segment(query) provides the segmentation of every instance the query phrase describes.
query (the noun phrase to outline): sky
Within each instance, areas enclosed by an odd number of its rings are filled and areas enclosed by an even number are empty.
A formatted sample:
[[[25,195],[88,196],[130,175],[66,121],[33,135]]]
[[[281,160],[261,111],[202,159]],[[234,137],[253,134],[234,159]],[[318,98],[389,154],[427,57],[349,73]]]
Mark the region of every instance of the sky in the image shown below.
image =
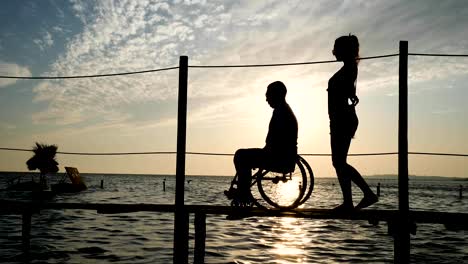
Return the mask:
[[[146,70],[178,66],[180,56],[188,56],[190,65],[264,64],[334,60],[331,52],[335,38],[352,33],[359,37],[361,57],[399,53],[399,40],[407,40],[412,53],[468,54],[468,5],[465,0],[452,1],[423,0],[401,1],[396,0],[236,1],[153,1],[149,0],[95,1],[26,1],[4,0],[0,9],[0,75],[21,76],[62,76],[99,74]],[[178,80],[178,69],[134,75],[86,79],[40,80],[0,79],[0,147],[32,149],[35,142],[58,145],[60,152],[127,152],[176,151]],[[187,152],[234,153],[238,148],[263,147],[272,110],[264,100],[267,84],[280,79],[288,88],[287,100],[296,115],[299,125],[298,151],[302,154],[330,153],[326,90],[328,80],[343,64],[335,63],[279,67],[251,68],[188,69]],[[468,153],[468,88],[468,58],[409,56],[409,152]],[[357,84],[359,127],[349,153],[398,152],[398,57],[360,61]],[[58,154],[61,173],[66,165],[87,173],[175,174],[176,162],[175,155],[83,156]],[[413,175],[468,177],[468,164],[465,157],[430,156],[409,155],[409,173]],[[232,156],[207,156],[187,155],[186,174],[191,175],[235,175]],[[394,155],[350,157],[348,161],[364,175],[397,174],[399,159]],[[32,152],[0,151],[0,171],[27,171],[26,162]],[[329,157],[305,156],[317,177],[334,177],[335,173]]]

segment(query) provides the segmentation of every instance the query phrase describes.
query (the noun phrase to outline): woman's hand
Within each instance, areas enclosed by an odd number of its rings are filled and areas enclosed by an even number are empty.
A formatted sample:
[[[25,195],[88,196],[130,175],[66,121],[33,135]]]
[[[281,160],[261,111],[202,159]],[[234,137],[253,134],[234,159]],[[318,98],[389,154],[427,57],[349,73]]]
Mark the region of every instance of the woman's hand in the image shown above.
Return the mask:
[[[359,102],[359,98],[355,95],[351,97],[350,96],[351,104],[352,106],[356,106]]]

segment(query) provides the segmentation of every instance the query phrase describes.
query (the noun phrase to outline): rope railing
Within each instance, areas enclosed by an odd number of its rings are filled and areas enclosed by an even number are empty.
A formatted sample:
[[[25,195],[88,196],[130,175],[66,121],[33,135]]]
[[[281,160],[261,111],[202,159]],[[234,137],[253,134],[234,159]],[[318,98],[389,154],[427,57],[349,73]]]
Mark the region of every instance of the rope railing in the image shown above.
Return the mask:
[[[468,54],[441,54],[423,53],[408,53],[409,56],[423,56],[440,57],[468,57]]]
[[[177,66],[165,68],[136,71],[116,73],[86,75],[58,76],[14,76],[0,75],[0,79],[18,79],[41,80],[69,79],[92,78],[108,77],[129,75],[140,74],[164,71],[177,69],[180,67]],[[336,60],[326,60],[322,61],[299,62],[287,63],[259,64],[249,64],[227,65],[189,65],[188,68],[240,68],[267,67],[290,66],[306,65],[319,64],[334,63],[339,62]],[[446,57],[468,57],[468,54],[447,54],[425,53],[408,53],[409,56],[423,56]],[[359,58],[359,60],[379,59],[380,58],[395,57],[400,55],[399,53],[390,54],[373,56]]]
[[[66,79],[70,79],[91,78],[110,77],[117,76],[130,75],[147,73],[172,70],[180,68],[177,66],[178,67],[174,67],[155,69],[129,72],[115,73],[104,74],[88,75],[65,76],[0,76],[0,80],[1,78],[12,79],[28,79],[35,80]]]
[[[173,67],[147,70],[127,72],[115,73],[104,74],[86,75],[62,76],[12,76],[0,75],[0,80],[1,78],[10,79],[19,79],[42,80],[68,79],[90,78],[109,77],[118,76],[139,74],[155,72],[171,70],[178,69],[178,65],[177,67]],[[317,61],[305,62],[287,63],[265,64],[256,64],[234,65],[193,65],[187,67],[191,68],[230,68],[253,67],[264,67],[287,66],[306,65],[315,64],[336,63],[336,60],[328,60],[324,61]],[[367,57],[360,58],[360,60],[376,59],[380,58],[393,57],[400,55],[398,54],[389,54],[385,55],[382,55]]]
[[[57,154],[70,155],[105,156],[132,155],[163,155],[178,154],[174,151],[157,151],[135,152],[64,152],[58,151]],[[408,152],[408,154],[415,155],[447,156],[468,157],[468,154],[458,153],[451,153],[429,152]],[[353,153],[347,155],[349,156],[374,156],[397,155],[399,152],[375,152],[373,153]],[[235,156],[231,153],[223,153],[201,152],[190,152],[190,151],[185,153],[188,155],[217,156]],[[32,149],[16,148],[7,148],[1,147],[0,150],[9,151],[13,151],[32,152]],[[301,156],[331,156],[331,154],[327,153],[302,153]]]
[[[305,62],[287,63],[265,64],[255,64],[233,65],[190,65],[187,67],[192,68],[237,68],[258,67],[268,67],[287,66],[308,65],[314,64],[318,64],[335,63],[340,61],[334,60],[326,60],[324,61],[317,61]],[[400,54],[388,54],[386,55],[381,55],[375,56],[358,58],[360,60],[376,59],[380,58],[395,57],[399,55]]]
[[[15,79],[47,80],[48,79],[68,79],[91,78],[108,77],[129,75],[140,74],[178,69],[180,68],[177,65],[176,67],[172,67],[139,71],[89,75],[61,76],[0,76],[0,78]],[[286,63],[264,64],[251,64],[229,65],[189,65],[188,68],[234,68],[257,67],[266,67],[289,66],[306,65],[317,64],[334,63],[339,61],[333,60],[327,60],[323,61],[314,61],[306,62]],[[122,152],[114,153],[110,152],[106,153],[76,152],[57,152],[57,154],[76,155],[104,156],[119,155],[146,155],[169,154],[176,154],[176,152],[170,151],[152,151],[148,152]],[[452,153],[420,152],[408,152],[408,154],[415,155],[449,156],[468,157],[468,154]],[[454,54],[408,53],[408,55],[415,56],[464,57],[468,57],[468,54]],[[349,156],[368,156],[391,155],[397,155],[399,152],[383,152],[379,153],[359,153],[349,154]],[[227,153],[193,152],[186,152],[186,154],[191,155],[229,156],[233,156],[235,154]],[[362,60],[376,59],[399,56],[399,53],[365,57],[359,58]],[[331,154],[321,153],[306,153],[301,156],[331,156]],[[29,149],[11,148],[0,148],[0,150],[19,151],[33,151]]]

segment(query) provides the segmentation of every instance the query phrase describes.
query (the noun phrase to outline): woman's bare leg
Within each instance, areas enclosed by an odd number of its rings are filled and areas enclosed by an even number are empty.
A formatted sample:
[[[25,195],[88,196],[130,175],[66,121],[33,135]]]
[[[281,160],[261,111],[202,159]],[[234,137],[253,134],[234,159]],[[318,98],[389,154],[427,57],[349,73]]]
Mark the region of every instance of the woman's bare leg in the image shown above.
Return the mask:
[[[357,209],[361,209],[369,206],[377,202],[378,201],[378,197],[372,191],[367,183],[359,172],[352,166],[348,164],[348,168],[347,170],[349,174],[352,181],[353,182],[360,188],[364,195],[363,199],[361,200],[355,208]]]
[[[331,139],[332,159],[333,165],[336,171],[338,180],[339,181],[343,197],[343,204],[335,208],[339,210],[344,209],[353,209],[352,195],[351,186],[351,179],[348,170],[348,164],[346,163],[347,155],[350,143],[350,139],[348,140],[341,135],[333,135],[332,133]]]
[[[343,204],[338,207],[342,208],[340,207],[349,208],[353,208],[354,206],[352,201],[351,180],[347,175],[345,171],[340,168],[336,168],[336,169],[338,180],[340,184],[341,189],[343,198]]]

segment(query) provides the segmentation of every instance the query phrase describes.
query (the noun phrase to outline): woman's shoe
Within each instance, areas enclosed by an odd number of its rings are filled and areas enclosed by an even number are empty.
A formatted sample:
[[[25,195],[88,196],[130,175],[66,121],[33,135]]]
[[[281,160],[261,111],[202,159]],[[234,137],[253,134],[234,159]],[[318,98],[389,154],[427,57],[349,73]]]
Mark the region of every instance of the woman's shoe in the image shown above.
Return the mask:
[[[372,205],[378,201],[378,196],[373,193],[371,194],[365,195],[364,197],[355,208],[358,210],[361,209],[368,207]]]

